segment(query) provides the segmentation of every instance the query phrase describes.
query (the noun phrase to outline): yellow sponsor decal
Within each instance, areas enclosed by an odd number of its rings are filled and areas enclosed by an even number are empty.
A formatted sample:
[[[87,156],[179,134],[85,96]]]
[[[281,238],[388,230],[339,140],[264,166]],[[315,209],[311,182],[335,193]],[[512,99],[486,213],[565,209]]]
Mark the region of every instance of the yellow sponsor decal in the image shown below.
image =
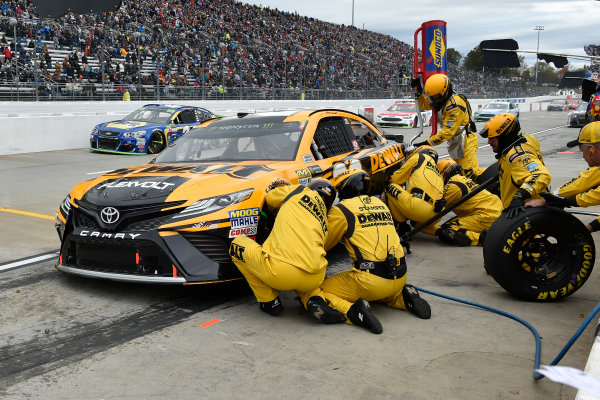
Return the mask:
[[[144,122],[132,122],[134,121],[127,122],[119,121],[117,122],[112,122],[106,125],[107,128],[126,129],[136,128],[139,127],[144,126],[148,123]]]
[[[438,28],[434,30],[434,37],[430,45],[429,50],[432,55],[434,65],[439,68],[442,68],[443,64],[443,58],[446,51],[445,45],[444,43],[442,30]]]
[[[400,144],[394,144],[384,149],[381,153],[375,154],[370,155],[371,167],[371,174],[381,170],[386,168],[399,162],[403,159],[403,152]]]
[[[306,168],[303,169],[295,171],[299,178],[310,178],[312,175],[310,171]]]

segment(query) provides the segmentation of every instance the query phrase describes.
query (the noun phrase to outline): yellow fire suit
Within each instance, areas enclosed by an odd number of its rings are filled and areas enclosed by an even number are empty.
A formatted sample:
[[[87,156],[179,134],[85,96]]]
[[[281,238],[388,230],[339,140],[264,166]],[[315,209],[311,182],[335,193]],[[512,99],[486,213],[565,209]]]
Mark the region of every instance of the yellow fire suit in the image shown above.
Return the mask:
[[[479,236],[482,231],[490,228],[493,223],[500,215],[502,211],[502,204],[499,198],[486,190],[483,190],[460,205],[452,210],[457,215],[446,222],[442,225],[442,228],[447,227],[457,231],[464,228],[466,236],[471,240],[471,245],[475,246],[479,244]],[[446,204],[449,205],[469,193],[477,187],[477,183],[466,177],[459,175],[453,175],[448,181],[444,189],[444,199],[446,199]]]
[[[498,160],[498,166],[500,185],[500,191],[503,208],[507,208],[511,202],[515,193],[520,189],[524,189],[531,195],[530,198],[540,198],[539,193],[546,191],[551,180],[551,176],[544,163],[538,140],[532,135],[524,134],[519,140],[506,151],[502,155]]]
[[[555,194],[568,198],[575,197],[578,206],[583,207],[588,207],[600,204],[600,167],[596,166],[594,167],[590,167],[586,170],[581,172],[578,177],[563,185],[553,192]],[[590,223],[590,225],[594,231],[600,230],[600,217]]]
[[[331,209],[328,216],[329,231],[324,249],[331,250],[342,238],[354,266],[348,271],[336,274],[326,279],[321,286],[324,296],[336,310],[346,314],[354,302],[361,298],[370,301],[381,301],[393,308],[406,309],[401,291],[406,281],[406,268],[403,249],[395,229],[391,214],[387,206],[379,198],[362,195],[343,200]],[[396,271],[391,272],[383,265],[389,253],[396,257]]]
[[[437,167],[434,159],[427,154],[421,154],[415,153],[408,158],[403,166],[398,169],[391,177],[391,183],[385,188],[388,205],[395,220],[401,222],[408,220],[419,222],[424,222],[435,215],[434,206],[436,201],[442,199],[444,184],[443,178]],[[432,235],[436,232],[431,225],[422,231]],[[401,186],[405,183],[406,189]]]
[[[278,210],[272,231],[262,246],[246,236],[235,237],[230,246],[230,254],[234,263],[245,277],[259,302],[270,302],[278,296],[277,290],[295,290],[305,306],[309,298],[315,296],[323,297],[320,286],[324,279],[327,263],[324,243],[327,236],[327,212],[325,204],[317,192],[300,185],[288,185],[273,189],[267,193],[266,200],[268,207]]]
[[[438,115],[441,130],[434,135],[427,139],[427,143],[432,146],[438,145],[444,142],[448,142],[448,150],[450,157],[454,159],[463,169],[463,174],[473,180],[484,171],[479,166],[477,155],[477,150],[479,144],[476,131],[471,131],[469,124],[470,118],[468,110],[471,106],[467,106],[466,101],[457,94],[453,94],[444,105]],[[418,99],[420,109],[431,110],[432,108],[429,98],[421,93]]]

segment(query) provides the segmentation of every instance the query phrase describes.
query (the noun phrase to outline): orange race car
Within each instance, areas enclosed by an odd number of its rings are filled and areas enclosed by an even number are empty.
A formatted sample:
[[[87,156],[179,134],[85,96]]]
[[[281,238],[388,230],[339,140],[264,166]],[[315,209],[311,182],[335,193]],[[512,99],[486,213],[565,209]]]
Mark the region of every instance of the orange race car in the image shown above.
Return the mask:
[[[210,120],[183,136],[146,165],[117,170],[75,186],[59,207],[55,223],[61,242],[58,270],[71,274],[122,281],[173,284],[208,283],[242,278],[228,255],[229,244],[235,236],[248,235],[261,242],[268,236],[271,220],[263,206],[266,192],[283,181],[306,184],[314,177],[331,177],[335,170],[350,166],[362,168],[372,176],[373,193],[381,193],[388,176],[404,160],[404,144],[399,141],[388,140],[367,119],[348,111],[324,109],[295,112],[276,112],[260,114],[242,114],[237,117]]]

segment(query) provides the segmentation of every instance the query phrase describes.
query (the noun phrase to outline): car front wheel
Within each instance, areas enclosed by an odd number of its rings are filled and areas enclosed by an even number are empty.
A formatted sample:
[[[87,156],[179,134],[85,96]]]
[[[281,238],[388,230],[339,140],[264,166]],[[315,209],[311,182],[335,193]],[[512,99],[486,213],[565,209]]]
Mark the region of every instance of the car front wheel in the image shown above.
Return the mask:
[[[165,141],[163,136],[161,132],[160,131],[156,131],[154,132],[153,132],[148,143],[147,148],[147,153],[150,154],[156,154],[163,150],[165,146]]]

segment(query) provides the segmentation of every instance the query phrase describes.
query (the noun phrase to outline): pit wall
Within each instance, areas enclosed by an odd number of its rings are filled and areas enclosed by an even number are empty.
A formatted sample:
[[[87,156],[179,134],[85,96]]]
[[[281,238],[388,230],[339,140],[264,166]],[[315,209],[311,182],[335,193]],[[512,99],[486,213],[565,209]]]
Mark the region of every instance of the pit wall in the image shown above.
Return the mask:
[[[86,148],[89,146],[89,135],[96,124],[119,119],[143,105],[150,102],[128,101],[130,102],[0,102],[0,155],[27,153]],[[289,109],[339,108],[365,115],[365,109],[373,108],[373,115],[377,115],[392,105],[395,99],[376,99],[374,100],[304,100],[206,101],[193,101],[159,102],[163,104],[194,105],[204,107],[219,115],[232,116],[241,111],[256,112]],[[509,99],[518,103],[521,112],[538,111],[545,110],[547,101],[566,96],[546,96],[533,98]],[[494,99],[474,99],[470,101],[474,110]]]

